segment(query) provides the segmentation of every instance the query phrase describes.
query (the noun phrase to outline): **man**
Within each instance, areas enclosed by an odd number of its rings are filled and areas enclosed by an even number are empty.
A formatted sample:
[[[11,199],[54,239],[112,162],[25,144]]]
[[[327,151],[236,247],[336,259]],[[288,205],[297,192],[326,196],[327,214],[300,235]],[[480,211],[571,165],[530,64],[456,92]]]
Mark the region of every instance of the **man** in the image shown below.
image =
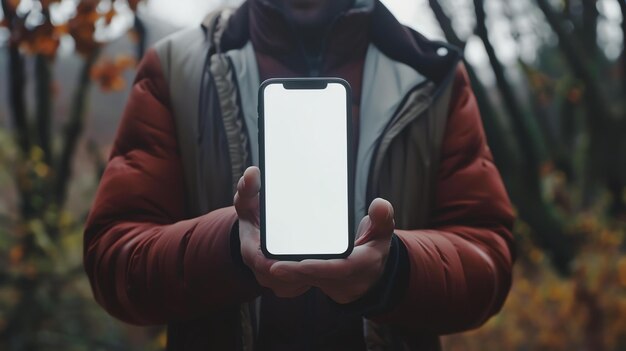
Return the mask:
[[[164,39],[148,52],[139,69],[85,232],[85,266],[97,301],[114,317],[138,325],[168,324],[168,349],[176,350],[438,350],[438,335],[477,328],[500,309],[511,285],[513,211],[485,140],[478,109],[457,49],[431,41],[401,25],[378,0],[249,0],[234,12],[222,11],[208,18],[201,26]],[[279,262],[266,259],[259,249],[258,210],[259,170],[251,166],[258,164],[256,113],[258,83],[270,77],[338,76],[352,84],[355,140],[355,203],[360,235],[353,253],[346,260]]]

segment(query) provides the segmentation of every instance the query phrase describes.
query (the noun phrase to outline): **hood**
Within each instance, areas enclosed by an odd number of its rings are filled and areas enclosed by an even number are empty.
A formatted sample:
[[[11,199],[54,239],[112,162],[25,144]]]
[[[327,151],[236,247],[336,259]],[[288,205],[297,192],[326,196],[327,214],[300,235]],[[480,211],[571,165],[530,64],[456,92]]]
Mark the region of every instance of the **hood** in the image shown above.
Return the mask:
[[[401,24],[379,0],[356,0],[352,8],[339,16],[330,29],[324,54],[324,59],[328,64],[350,58],[371,44],[375,45],[381,52],[390,58],[408,65],[430,80],[438,84],[453,76],[457,65],[462,58],[461,50],[444,42],[430,40],[421,34]],[[221,41],[221,49],[225,51],[242,47],[251,40],[255,49],[266,54],[273,55],[290,65],[296,65],[296,71],[306,71],[306,66],[302,51],[299,47],[298,40],[288,21],[280,10],[265,0],[248,0],[239,7],[230,19]]]

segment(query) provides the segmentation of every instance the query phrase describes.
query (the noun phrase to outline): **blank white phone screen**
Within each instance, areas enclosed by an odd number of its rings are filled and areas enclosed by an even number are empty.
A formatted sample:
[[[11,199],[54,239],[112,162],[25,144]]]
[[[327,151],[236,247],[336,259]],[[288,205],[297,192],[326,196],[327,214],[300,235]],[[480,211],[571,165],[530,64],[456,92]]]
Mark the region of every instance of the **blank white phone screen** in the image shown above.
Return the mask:
[[[264,90],[264,157],[266,246],[269,253],[276,255],[303,255],[342,254],[349,248],[349,234],[347,108],[347,92],[345,87],[338,83],[328,83],[325,89],[285,89],[283,84],[270,84]]]

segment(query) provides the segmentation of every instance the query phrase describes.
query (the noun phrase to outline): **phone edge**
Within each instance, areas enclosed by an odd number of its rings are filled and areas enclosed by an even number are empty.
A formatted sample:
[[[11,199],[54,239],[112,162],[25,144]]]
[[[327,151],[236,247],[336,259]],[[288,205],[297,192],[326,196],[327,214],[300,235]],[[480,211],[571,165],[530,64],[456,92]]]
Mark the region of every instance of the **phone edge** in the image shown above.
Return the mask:
[[[354,249],[355,234],[354,221],[354,186],[353,182],[355,171],[353,166],[354,162],[355,153],[352,147],[354,140],[354,130],[352,120],[352,90],[350,85],[346,80],[336,77],[316,77],[312,78],[270,78],[266,80],[259,86],[257,110],[258,115],[257,122],[257,127],[259,147],[259,165],[261,176],[261,188],[259,201],[260,211],[260,248],[266,258],[285,261],[301,261],[307,259],[343,259],[348,257]],[[266,87],[272,84],[281,84],[291,82],[319,81],[322,80],[329,83],[337,83],[342,85],[346,90],[346,119],[347,141],[346,145],[347,151],[347,163],[348,174],[347,178],[348,198],[348,246],[345,252],[337,254],[314,254],[292,255],[274,254],[268,251],[266,243],[265,218],[266,211],[265,204],[265,144],[264,121],[264,99],[263,94]]]

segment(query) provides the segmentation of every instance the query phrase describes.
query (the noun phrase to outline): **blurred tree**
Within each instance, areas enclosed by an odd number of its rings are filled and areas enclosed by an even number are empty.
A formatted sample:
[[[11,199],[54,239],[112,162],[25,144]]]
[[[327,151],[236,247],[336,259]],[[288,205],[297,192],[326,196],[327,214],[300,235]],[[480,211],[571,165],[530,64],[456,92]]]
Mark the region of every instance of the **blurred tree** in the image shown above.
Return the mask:
[[[547,152],[541,131],[519,102],[513,88],[506,75],[505,68],[499,60],[488,36],[487,22],[483,0],[474,0],[474,8],[476,17],[475,32],[484,44],[492,68],[495,74],[498,91],[502,94],[508,118],[514,128],[513,133],[508,132],[502,121],[503,115],[499,114],[489,97],[488,90],[478,78],[470,63],[466,64],[481,111],[486,133],[495,159],[514,203],[521,217],[534,228],[535,239],[547,252],[560,272],[567,273],[575,250],[571,237],[567,236],[564,220],[553,206],[544,199],[541,183],[541,170],[548,160]],[[438,0],[429,0],[430,6],[448,41],[464,49],[466,44],[457,34],[449,17]]]
[[[476,27],[475,32],[483,43],[496,78],[496,85],[506,108],[522,153],[522,159],[518,160],[520,173],[517,173],[520,178],[518,182],[511,183],[509,189],[521,217],[537,229],[537,241],[551,256],[556,267],[563,273],[567,273],[574,254],[574,246],[565,233],[564,219],[559,215],[554,206],[543,198],[541,184],[541,170],[549,161],[543,134],[525,106],[520,103],[506,74],[506,69],[499,59],[489,37],[487,26],[487,18],[484,7],[484,0],[473,0],[476,17]]]
[[[585,50],[579,46],[577,41],[567,29],[562,19],[547,0],[536,0],[548,23],[558,37],[559,46],[566,61],[570,66],[574,75],[581,81],[584,87],[584,96],[587,109],[586,124],[589,141],[587,164],[585,168],[586,182],[583,195],[583,206],[588,207],[593,203],[596,196],[598,183],[603,183],[604,187],[609,190],[612,196],[612,211],[614,215],[623,214],[626,209],[626,205],[623,194],[626,183],[626,141],[624,137],[626,130],[626,111],[623,100],[613,101],[610,93],[604,89],[608,84],[600,79],[597,73],[598,69],[594,68],[595,50]],[[595,32],[591,35],[595,37],[596,26],[589,25],[582,30]],[[584,9],[595,13],[597,9],[588,5]],[[598,18],[594,14],[582,16]],[[622,8],[624,0],[619,0]],[[621,75],[626,75],[626,70]]]
[[[597,33],[597,29],[599,13],[597,9],[598,1],[596,0],[586,0],[581,2],[583,7],[582,16],[582,21],[581,30],[583,38],[583,44],[588,54],[592,60],[596,59],[598,54]]]
[[[444,344],[450,350],[506,349],[511,350],[623,350],[626,346],[625,318],[626,258],[626,211],[625,207],[626,125],[626,51],[616,59],[610,59],[600,44],[599,22],[603,20],[601,8],[613,0],[570,0],[560,1],[538,0],[505,1],[487,0],[446,1],[428,0],[449,42],[464,48],[469,40],[480,39],[495,79],[493,88],[476,78],[474,72],[483,62],[468,68],[492,151],[520,217],[515,229],[518,245],[518,262],[515,268],[514,287],[503,311],[480,330],[467,335],[449,337]],[[455,29],[468,14],[460,2],[474,4],[474,37],[461,38]],[[497,51],[503,41],[518,54],[505,64],[502,59],[512,54]],[[626,35],[626,1],[615,0],[622,12],[621,30]],[[570,274],[553,275],[553,269]],[[535,44],[529,53],[528,42]],[[509,33],[514,42],[506,41]]]
[[[87,115],[87,95],[94,80],[105,91],[123,89],[125,82],[121,76],[124,70],[134,67],[136,59],[125,56],[99,59],[105,42],[97,39],[97,31],[106,30],[117,15],[116,8],[128,8],[135,14],[139,4],[139,0],[41,0],[35,1],[1,0],[3,17],[2,24],[9,32],[7,45],[8,57],[7,70],[1,75],[9,80],[9,107],[16,152],[11,152],[10,138],[0,133],[0,143],[8,147],[0,153],[1,169],[10,170],[17,190],[19,209],[16,216],[0,223],[0,253],[0,274],[0,350],[45,350],[90,349],[94,346],[107,349],[123,349],[119,337],[96,339],[97,329],[119,335],[110,325],[99,325],[90,317],[95,307],[88,284],[84,278],[82,267],[82,219],[87,213],[72,214],[65,207],[72,168]],[[75,51],[83,58],[65,127],[60,135],[53,134],[53,123],[59,118],[53,118],[54,79],[52,67],[63,38],[73,38]],[[132,31],[137,44],[136,55],[138,60],[145,50],[145,26],[136,14]],[[26,88],[29,81],[33,81],[35,102],[33,111],[29,111],[26,99]],[[53,14],[61,8],[74,7],[74,12],[62,20]],[[92,154],[99,154],[98,147],[91,142],[88,146]],[[32,74],[27,74],[26,67],[31,61],[35,67]],[[99,173],[104,163],[98,158]]]

